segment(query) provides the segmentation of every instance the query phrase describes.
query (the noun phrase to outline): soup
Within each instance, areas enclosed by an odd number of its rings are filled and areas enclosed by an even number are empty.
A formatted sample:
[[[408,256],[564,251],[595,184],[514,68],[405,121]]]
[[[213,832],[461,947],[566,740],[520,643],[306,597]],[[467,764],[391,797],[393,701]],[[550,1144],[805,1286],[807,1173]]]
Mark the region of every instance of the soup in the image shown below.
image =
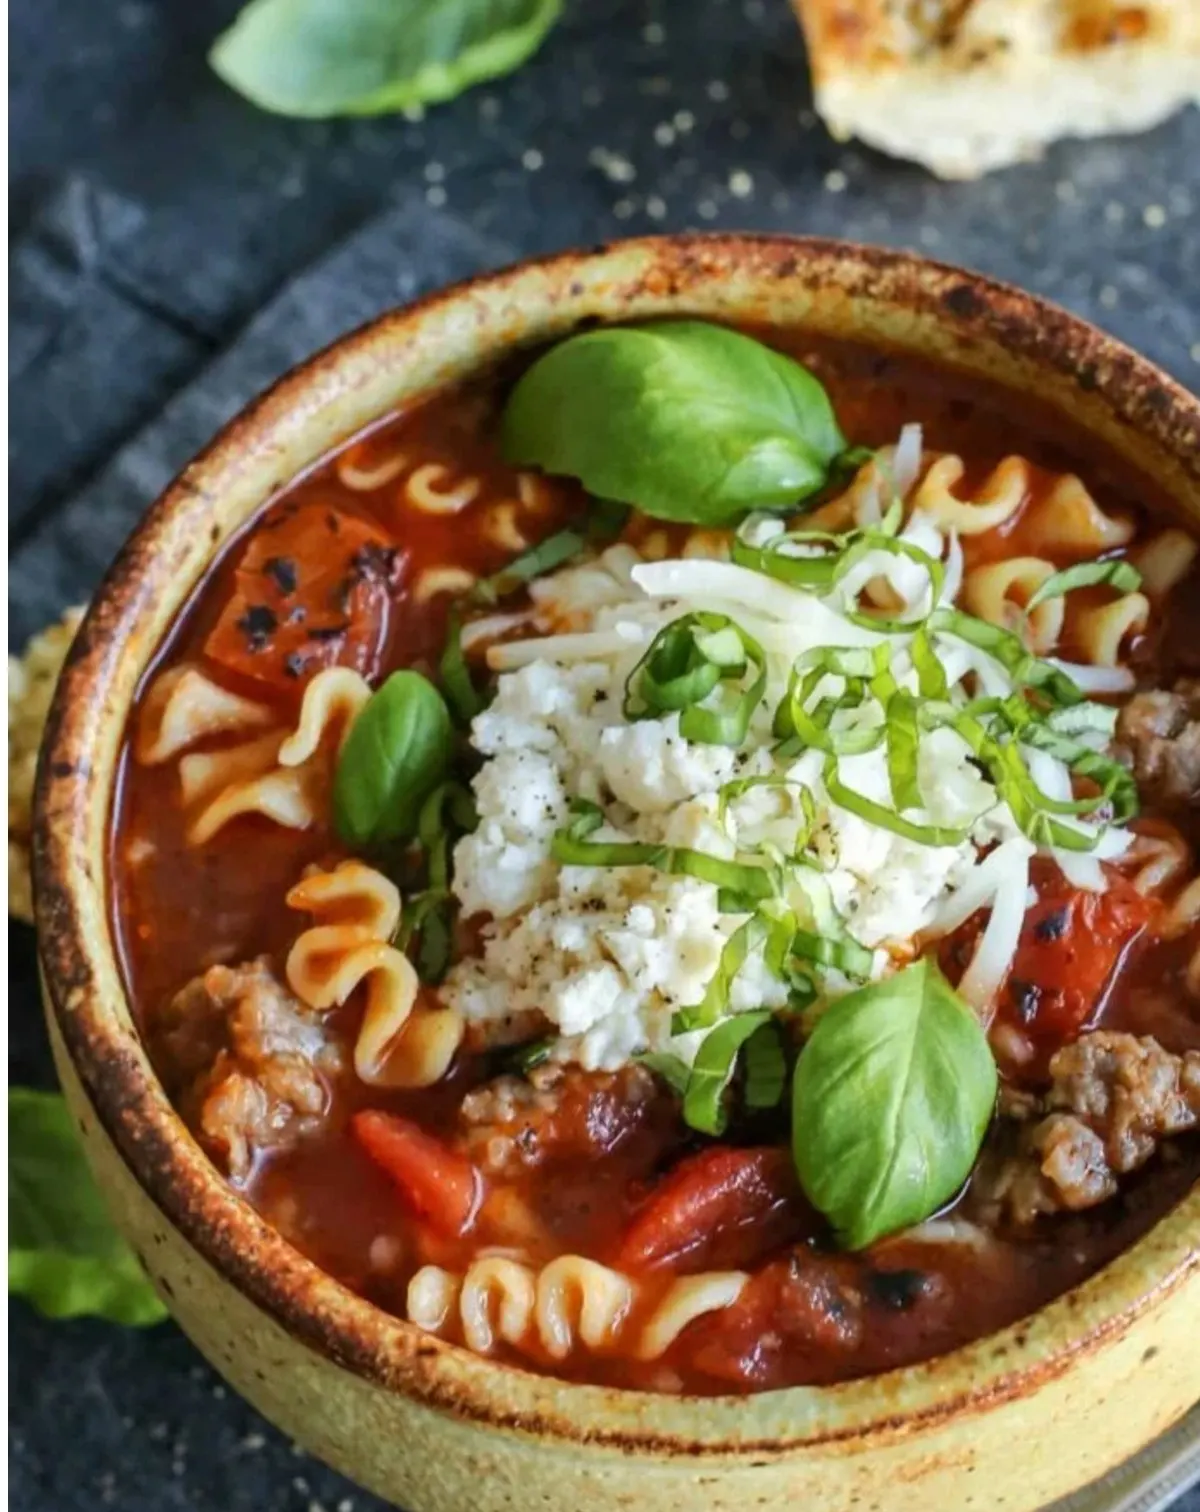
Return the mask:
[[[131,722],[112,825],[112,918],[130,994],[163,1084],[211,1158],[272,1224],[345,1285],[449,1342],[559,1376],[654,1391],[713,1393],[839,1381],[928,1358],[1019,1319],[1093,1272],[1151,1225],[1200,1174],[1200,886],[1192,873],[1200,774],[1196,545],[1140,482],[1032,403],[913,359],[786,333],[673,324],[572,338],[533,362],[433,397],[357,438],[276,497],[214,564],[145,681]]]

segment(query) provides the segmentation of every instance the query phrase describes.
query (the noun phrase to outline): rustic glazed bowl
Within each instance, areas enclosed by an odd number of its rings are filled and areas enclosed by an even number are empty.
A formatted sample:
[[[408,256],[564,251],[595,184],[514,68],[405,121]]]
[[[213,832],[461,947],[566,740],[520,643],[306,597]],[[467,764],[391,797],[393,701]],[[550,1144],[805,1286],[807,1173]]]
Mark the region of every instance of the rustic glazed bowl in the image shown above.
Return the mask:
[[[1200,1398],[1200,1187],[1105,1271],[1016,1326],[930,1363],[842,1386],[713,1399],[685,1399],[567,1384],[475,1357],[378,1311],[312,1266],[224,1183],[173,1111],[150,1066],[130,1015],[106,914],[106,837],[118,750],[134,691],[164,635],[221,544],[280,486],[363,426],[427,390],[464,376],[512,347],[557,338],[588,322],[680,315],[794,324],[933,357],[1038,396],[1144,472],[1200,525],[1200,404],[1145,361],[1065,313],[1005,286],[902,254],[819,241],[742,237],[645,240],[536,262],[457,287],[377,320],[296,370],[231,423],[155,505],[112,569],[83,626],[55,701],[43,756],[36,837],[37,909],[50,1029],[64,1086],[113,1211],[175,1318],[220,1372],[284,1431],[354,1479],[414,1512],[490,1512],[502,1508],[796,1509],[960,1512],[965,1507],[1032,1509],[1101,1474],[1155,1436]]]

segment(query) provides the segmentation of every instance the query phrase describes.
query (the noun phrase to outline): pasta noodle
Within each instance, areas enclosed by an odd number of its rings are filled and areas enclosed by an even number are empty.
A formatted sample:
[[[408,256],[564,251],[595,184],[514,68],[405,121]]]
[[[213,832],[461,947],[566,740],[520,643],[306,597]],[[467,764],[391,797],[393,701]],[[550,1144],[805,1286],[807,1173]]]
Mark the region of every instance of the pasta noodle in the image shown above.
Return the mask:
[[[461,567],[444,565],[426,568],[415,581],[412,592],[415,603],[424,604],[430,602],[434,597],[444,593],[456,596],[464,595],[472,589],[478,580],[477,575]]]
[[[481,486],[480,479],[473,477],[466,478],[455,488],[443,490],[441,484],[449,475],[449,469],[439,463],[429,463],[416,468],[406,481],[404,492],[406,499],[413,507],[430,514],[456,514],[469,505],[478,496]]]
[[[192,814],[187,831],[189,844],[205,845],[234,818],[256,814],[290,829],[306,829],[317,823],[327,808],[336,757],[355,718],[370,696],[370,687],[357,671],[335,666],[318,673],[306,688],[296,728],[289,733],[274,732],[251,742],[211,752],[189,752],[179,760],[181,791],[185,808],[201,807]]]
[[[293,887],[286,896],[287,906],[310,913],[318,921],[295,940],[286,962],[286,975],[293,992],[317,1011],[344,1004],[359,985],[365,987],[366,1001],[354,1052],[355,1069],[360,1079],[371,1085],[406,1088],[429,1086],[442,1078],[463,1036],[463,1022],[456,1010],[418,1006],[419,983],[414,968],[402,952],[389,943],[401,919],[400,891],[379,871],[352,859],[329,871],[314,870]]]
[[[244,734],[269,727],[277,718],[267,705],[232,693],[206,676],[197,666],[185,663],[158,676],[140,711],[134,746],[135,758],[143,765],[160,765],[205,740],[220,735]]]
[[[407,1289],[407,1317],[426,1332],[444,1333],[456,1317],[464,1344],[480,1354],[490,1354],[500,1340],[526,1352],[537,1346],[556,1361],[564,1361],[579,1347],[598,1353],[625,1343],[623,1335],[639,1294],[635,1282],[620,1272],[578,1255],[559,1256],[539,1271],[506,1255],[484,1255],[474,1260],[461,1277],[436,1265],[425,1265],[412,1278]],[[647,1361],[663,1356],[690,1323],[703,1315],[727,1308],[738,1300],[749,1278],[745,1273],[731,1270],[674,1279],[632,1341],[635,1357]]]
[[[658,1358],[672,1345],[686,1327],[700,1316],[729,1307],[738,1300],[749,1278],[744,1272],[717,1272],[681,1278],[675,1281],[642,1330],[637,1347],[638,1357],[644,1359]]]
[[[529,538],[522,533],[517,523],[517,506],[514,501],[504,500],[492,506],[488,511],[483,524],[483,528],[489,542],[499,548],[515,554],[524,551],[530,544]]]
[[[975,615],[1008,630],[1026,630],[1025,638],[1031,649],[1041,655],[1055,648],[1061,633],[1065,613],[1063,597],[1057,596],[1036,605],[1026,620],[1023,606],[1055,571],[1054,563],[1038,557],[1013,557],[978,567],[967,573],[963,589],[965,605]]]
[[[554,495],[547,481],[539,474],[523,471],[517,474],[517,489],[518,497],[525,512],[535,518],[543,516],[550,511],[554,503]]]
[[[577,1339],[593,1351],[613,1342],[633,1302],[634,1294],[632,1283],[623,1275],[585,1257],[569,1255],[554,1260],[541,1271],[537,1287],[536,1320],[541,1342],[552,1357],[561,1361],[569,1355]]]
[[[1072,628],[1087,661],[1102,667],[1117,667],[1126,637],[1144,632],[1149,622],[1150,603],[1141,592],[1130,592],[1101,607],[1076,609],[1073,613]]]
[[[1176,528],[1169,528],[1160,532],[1147,542],[1130,552],[1130,559],[1141,574],[1143,592],[1152,597],[1163,598],[1181,582],[1191,569],[1197,555],[1197,542],[1184,531]]]
[[[1019,457],[1007,457],[998,464],[969,499],[960,498],[953,491],[964,477],[965,467],[959,456],[947,455],[935,459],[913,495],[913,512],[922,512],[944,529],[956,531],[961,536],[979,535],[1005,524],[1020,511],[1029,495],[1031,479],[1029,465]]]
[[[1159,896],[1172,885],[1176,885],[1191,868],[1192,860],[1191,849],[1186,840],[1176,827],[1161,820],[1141,819],[1138,823],[1138,833],[1121,861],[1122,870],[1133,868],[1131,879],[1133,886],[1145,896]]]
[[[337,480],[352,491],[369,492],[381,488],[399,476],[408,467],[408,458],[404,453],[398,452],[384,458],[372,468],[359,468],[351,459],[352,453],[343,454],[336,462]]]
[[[1023,521],[1026,538],[1038,553],[1059,553],[1083,560],[1127,544],[1136,532],[1132,519],[1110,516],[1101,510],[1082,481],[1072,473],[1060,477],[1030,508]]]

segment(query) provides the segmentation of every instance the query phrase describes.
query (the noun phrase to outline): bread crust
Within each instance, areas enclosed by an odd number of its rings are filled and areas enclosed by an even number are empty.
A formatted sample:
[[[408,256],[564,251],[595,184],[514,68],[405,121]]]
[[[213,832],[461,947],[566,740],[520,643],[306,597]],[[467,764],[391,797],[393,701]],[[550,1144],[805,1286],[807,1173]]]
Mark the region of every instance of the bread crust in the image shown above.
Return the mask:
[[[1135,5],[1116,0],[792,0],[807,36],[817,107],[836,137],[856,136],[892,154],[922,162],[942,177],[965,178],[1038,154],[1048,142],[1064,137],[1145,130],[1189,102],[1200,102],[1200,4],[1193,0],[1146,0]]]

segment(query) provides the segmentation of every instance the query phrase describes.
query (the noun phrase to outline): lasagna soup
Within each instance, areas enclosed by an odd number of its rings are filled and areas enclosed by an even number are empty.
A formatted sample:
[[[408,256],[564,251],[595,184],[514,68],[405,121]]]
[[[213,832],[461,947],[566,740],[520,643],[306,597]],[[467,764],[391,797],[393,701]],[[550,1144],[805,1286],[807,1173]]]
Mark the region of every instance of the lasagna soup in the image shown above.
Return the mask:
[[[159,1075],[185,1121],[225,1176],[296,1246],[348,1287],[451,1344],[567,1378],[665,1392],[723,1393],[839,1381],[928,1358],[1017,1320],[1088,1276],[1141,1234],[1198,1179],[1200,1106],[1200,649],[1195,541],[1137,479],[1030,401],[912,359],[787,333],[671,322],[590,332],[386,419],[289,486],[221,553],[146,679],[129,729],[113,826],[113,919],[130,992]]]

